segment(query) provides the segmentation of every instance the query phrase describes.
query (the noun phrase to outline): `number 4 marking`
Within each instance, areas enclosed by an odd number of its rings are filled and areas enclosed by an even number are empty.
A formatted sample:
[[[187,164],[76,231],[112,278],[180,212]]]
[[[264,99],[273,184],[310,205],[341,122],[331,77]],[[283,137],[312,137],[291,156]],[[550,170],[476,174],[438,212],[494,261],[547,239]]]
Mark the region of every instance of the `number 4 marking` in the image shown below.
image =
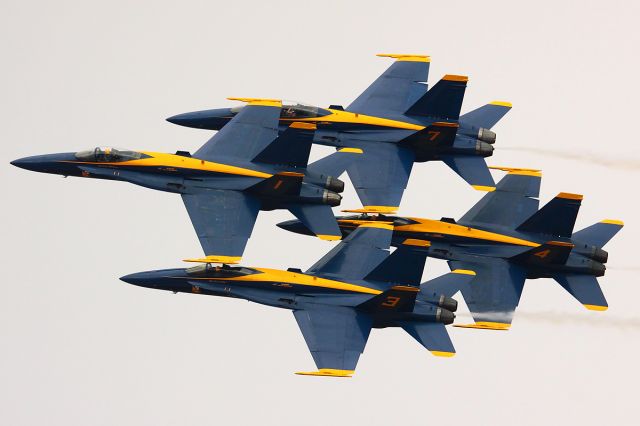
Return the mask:
[[[550,251],[551,250],[547,249],[540,252],[534,254],[534,256],[541,258],[539,259],[543,259],[545,258],[549,255]]]

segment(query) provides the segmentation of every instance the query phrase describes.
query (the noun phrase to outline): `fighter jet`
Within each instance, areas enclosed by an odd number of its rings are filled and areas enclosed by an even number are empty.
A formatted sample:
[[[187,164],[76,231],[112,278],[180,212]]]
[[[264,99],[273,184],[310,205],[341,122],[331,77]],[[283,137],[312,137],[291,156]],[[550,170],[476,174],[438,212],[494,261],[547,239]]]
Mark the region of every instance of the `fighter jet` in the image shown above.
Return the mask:
[[[447,260],[452,269],[469,269],[477,272],[474,280],[458,287],[474,319],[474,324],[457,326],[476,328],[504,330],[510,327],[526,279],[553,278],[568,292],[588,309],[598,311],[606,310],[608,305],[596,277],[605,275],[608,253],[601,248],[623,227],[622,221],[606,219],[574,234],[573,230],[583,195],[562,192],[540,209],[538,199],[542,173],[538,170],[498,167],[508,173],[498,184],[496,190],[486,195],[458,221],[448,218],[436,220],[409,217],[360,215],[337,217],[342,233],[347,236],[361,221],[391,221],[394,225],[393,245],[412,248],[431,257]],[[277,224],[281,228],[308,235],[308,229],[297,220]]]
[[[492,155],[496,134],[490,130],[511,108],[511,103],[496,101],[461,116],[460,112],[468,78],[457,75],[446,75],[428,91],[426,86],[431,58],[421,55],[381,54],[377,56],[395,58],[395,62],[354,101],[347,108],[337,105],[324,108],[292,103],[284,105],[280,119],[280,130],[285,130],[291,121],[300,121],[317,125],[314,143],[336,147],[354,147],[364,149],[364,154],[347,169],[365,211],[387,213],[397,210],[414,162],[443,161],[476,189],[490,191],[495,188],[495,183],[486,165],[484,158]],[[242,108],[223,108],[181,114],[168,118],[170,122],[189,127],[219,130],[239,112]]]
[[[280,136],[277,128],[282,104],[280,100],[232,98],[249,103],[226,126],[192,155],[181,150],[175,154],[102,148],[85,151],[35,156],[15,160],[11,164],[28,170],[64,175],[125,181],[153,189],[180,194],[188,212],[208,261],[213,262],[236,263],[241,257],[254,225],[259,210],[288,209],[322,239],[333,240],[342,238],[330,207],[340,205],[344,183],[337,178],[363,150],[356,148],[344,148],[327,157],[307,166],[315,124],[292,121]]]
[[[378,222],[365,222],[304,273],[293,267],[286,271],[273,269],[223,266],[204,264],[188,269],[168,269],[137,273],[125,276],[120,280],[139,286],[163,290],[243,299],[270,306],[292,310],[317,367],[317,371],[296,373],[306,375],[347,377],[353,374],[372,328],[401,327],[434,355],[448,357],[456,353],[444,325],[453,322],[458,303],[443,289],[456,288],[471,281],[475,274],[470,270],[457,270],[420,285],[426,257],[425,252],[415,252],[404,246],[389,254],[393,228],[392,223]]]

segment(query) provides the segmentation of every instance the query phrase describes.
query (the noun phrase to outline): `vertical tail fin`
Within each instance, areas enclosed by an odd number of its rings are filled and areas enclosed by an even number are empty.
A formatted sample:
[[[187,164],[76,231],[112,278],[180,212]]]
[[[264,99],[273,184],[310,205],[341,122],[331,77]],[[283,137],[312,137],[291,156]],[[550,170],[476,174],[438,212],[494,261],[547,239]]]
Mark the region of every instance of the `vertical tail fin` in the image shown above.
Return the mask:
[[[508,102],[494,101],[490,103],[465,114],[460,117],[460,121],[466,125],[472,127],[490,129],[508,113],[512,107],[512,104]]]
[[[420,283],[423,272],[426,259],[426,252],[418,251],[405,247],[400,247],[390,255],[366,276],[364,280],[371,281],[377,281],[387,283],[393,285],[398,284],[416,286]]]
[[[606,244],[621,230],[624,225],[622,221],[607,219],[574,233],[571,238],[576,241],[601,248]]]
[[[520,231],[530,232],[563,237],[570,237],[572,233],[583,196],[578,194],[560,193],[553,199],[530,217],[516,229]]]
[[[458,120],[466,88],[468,77],[456,75],[446,75],[425,94],[414,103],[405,113],[407,115],[426,116],[442,118],[449,120]]]

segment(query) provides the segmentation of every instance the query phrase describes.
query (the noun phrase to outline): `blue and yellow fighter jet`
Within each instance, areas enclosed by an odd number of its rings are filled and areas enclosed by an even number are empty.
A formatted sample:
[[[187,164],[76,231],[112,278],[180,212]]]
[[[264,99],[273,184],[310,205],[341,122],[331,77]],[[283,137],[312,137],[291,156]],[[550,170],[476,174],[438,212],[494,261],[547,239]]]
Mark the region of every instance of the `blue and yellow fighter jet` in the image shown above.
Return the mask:
[[[455,289],[470,282],[475,277],[472,271],[458,270],[427,282],[420,284],[427,253],[411,251],[406,245],[389,254],[394,226],[389,222],[365,222],[304,273],[300,269],[291,268],[286,271],[261,268],[203,265],[187,269],[169,269],[137,273],[125,276],[120,280],[139,286],[170,291],[238,298],[270,306],[292,310],[319,371],[296,374],[327,376],[352,376],[372,328],[401,327],[422,345],[436,356],[452,357],[455,351],[444,325],[453,322],[457,306],[448,289]]]
[[[344,183],[337,178],[363,150],[356,148],[344,148],[327,157],[307,166],[315,124],[293,121],[283,133],[277,132],[282,101],[276,100],[232,98],[249,103],[226,126],[192,155],[181,150],[174,154],[101,148],[86,151],[35,156],[12,161],[13,165],[29,170],[55,174],[125,181],[153,189],[181,194],[183,200],[206,256],[205,260],[212,262],[236,263],[241,257],[254,225],[259,210],[288,209],[322,239],[334,240],[342,238],[330,206],[340,205]]]
[[[393,246],[410,247],[431,257],[448,260],[451,269],[468,269],[477,272],[473,282],[462,283],[458,289],[450,289],[452,294],[460,290],[476,323],[457,327],[505,330],[509,328],[526,279],[541,278],[552,278],[588,309],[598,311],[606,310],[608,305],[596,278],[604,275],[609,254],[601,248],[622,228],[623,222],[616,220],[604,220],[574,234],[573,229],[583,195],[561,193],[540,209],[538,200],[541,178],[540,170],[505,168],[497,168],[509,172],[498,184],[496,190],[487,194],[458,221],[448,218],[436,220],[409,217],[358,215],[337,218],[343,234],[347,235],[362,221],[392,221],[394,225]],[[278,224],[281,228],[307,235],[310,231],[299,221],[294,220]]]
[[[397,210],[414,162],[443,161],[476,189],[490,191],[496,187],[484,158],[492,155],[496,134],[490,130],[511,108],[511,103],[496,101],[461,116],[460,112],[468,78],[457,75],[446,75],[428,91],[426,85],[431,58],[421,55],[382,54],[377,56],[396,58],[395,62],[354,101],[346,108],[334,105],[326,109],[299,104],[285,104],[280,119],[280,131],[284,130],[293,120],[317,125],[314,143],[336,147],[354,147],[364,149],[364,154],[348,168],[348,174],[366,211],[388,213]],[[189,127],[219,130],[242,109],[238,108],[223,108],[181,114],[168,118],[170,122]]]

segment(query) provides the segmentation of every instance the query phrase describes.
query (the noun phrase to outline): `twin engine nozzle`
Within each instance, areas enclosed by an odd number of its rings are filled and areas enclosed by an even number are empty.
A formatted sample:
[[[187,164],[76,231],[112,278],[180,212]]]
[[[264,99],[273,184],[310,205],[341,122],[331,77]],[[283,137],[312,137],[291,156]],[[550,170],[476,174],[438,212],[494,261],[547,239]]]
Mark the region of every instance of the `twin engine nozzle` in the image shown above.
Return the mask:
[[[435,317],[436,322],[440,322],[445,324],[449,324],[453,323],[455,316],[454,312],[457,310],[458,302],[454,299],[441,294],[439,295],[435,293],[427,294],[420,293],[420,299],[425,302],[436,306]]]

